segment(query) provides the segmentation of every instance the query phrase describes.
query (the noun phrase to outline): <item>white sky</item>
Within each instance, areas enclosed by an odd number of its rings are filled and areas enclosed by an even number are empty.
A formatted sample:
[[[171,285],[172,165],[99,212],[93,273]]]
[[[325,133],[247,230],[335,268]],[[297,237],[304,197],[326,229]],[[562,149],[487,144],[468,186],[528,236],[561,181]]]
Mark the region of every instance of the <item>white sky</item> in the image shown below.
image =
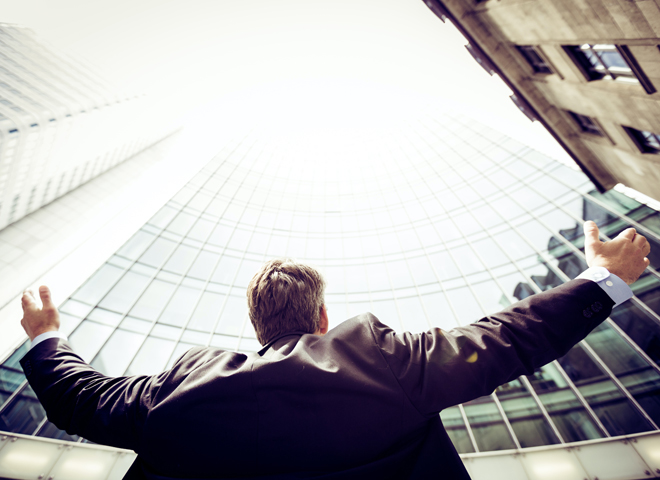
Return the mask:
[[[321,119],[332,109],[335,119],[340,111],[348,117],[365,119],[375,101],[399,104],[416,101],[445,105],[457,102],[486,122],[556,157],[566,156],[538,123],[532,125],[508,98],[511,93],[498,77],[490,77],[464,49],[466,41],[453,26],[441,22],[421,0],[9,0],[0,0],[0,21],[25,25],[55,46],[75,56],[85,58],[105,72],[113,82],[125,88],[168,96],[168,100],[191,106],[221,98],[204,111],[204,118],[231,117],[237,106],[251,100],[250,112],[257,116],[284,103],[290,107],[290,118],[303,109],[307,118],[313,110]],[[278,98],[274,105],[269,103],[274,94]]]

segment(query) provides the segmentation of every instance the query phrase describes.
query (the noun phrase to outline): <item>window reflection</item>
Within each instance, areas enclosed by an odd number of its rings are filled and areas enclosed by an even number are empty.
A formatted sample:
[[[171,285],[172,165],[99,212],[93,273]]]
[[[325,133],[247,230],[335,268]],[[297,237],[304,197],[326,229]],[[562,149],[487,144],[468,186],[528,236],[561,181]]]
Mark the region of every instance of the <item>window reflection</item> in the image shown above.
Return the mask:
[[[487,281],[473,284],[472,288],[476,296],[482,304],[486,314],[492,314],[500,311],[509,305],[510,303],[507,297],[494,280]]]
[[[204,292],[201,297],[198,303],[187,327],[187,328],[199,330],[205,332],[209,332],[213,329],[215,322],[219,315],[224,301],[225,296],[217,293],[209,292]]]
[[[458,406],[454,406],[446,409],[441,412],[440,415],[442,423],[458,453],[469,453],[474,452],[474,449]]]
[[[485,396],[462,405],[463,406],[478,447],[480,451],[488,451],[510,449],[514,449],[516,447],[496,405],[490,396]]]
[[[396,289],[414,286],[414,283],[407,264],[406,260],[399,260],[387,262],[388,269],[393,288]]]
[[[114,376],[121,376],[144,340],[145,336],[128,331],[119,329],[114,332],[94,359],[90,365],[105,375]]]
[[[387,271],[387,269],[384,263],[370,263],[365,265],[369,284],[369,289],[372,291],[388,290],[391,288]],[[334,267],[341,272],[341,267]]]
[[[238,297],[231,295],[227,297],[225,306],[222,312],[218,326],[216,329],[216,333],[220,333],[228,335],[239,335],[245,318],[247,317],[247,303],[244,296]]]
[[[132,260],[136,260],[139,256],[143,254],[144,252],[156,237],[154,234],[143,231],[145,230],[140,230],[123,246],[118,250],[117,254]]]
[[[139,260],[140,262],[153,267],[160,267],[169,257],[176,247],[177,245],[174,241],[168,240],[162,237],[159,237],[153,242]]]
[[[460,272],[457,267],[456,264],[449,253],[445,251],[441,251],[429,255],[432,264],[441,281],[456,278],[461,276]]]
[[[191,229],[187,233],[187,237],[199,241],[205,241],[215,226],[215,222],[206,219],[200,218]]]
[[[577,345],[570,350],[564,357],[560,358],[559,362],[611,435],[621,435],[651,430],[651,426],[636,409],[616,385],[587,354],[581,346]]]
[[[178,246],[163,268],[166,270],[179,274],[184,274],[192,264],[200,250],[183,244]]]
[[[17,390],[20,385],[26,380],[21,367],[19,361],[27,352],[29,348],[29,343],[27,340],[23,345],[16,350],[0,367],[0,408],[2,408],[2,404],[6,401],[13,392]]]
[[[454,247],[452,250],[453,257],[464,275],[468,275],[485,270],[484,266],[474,252],[474,250],[468,246]]]
[[[230,285],[234,278],[240,264],[240,259],[232,256],[223,255],[220,260],[211,279],[212,282],[220,283]]]
[[[522,448],[559,443],[559,440],[533,398],[519,379],[498,387],[496,394]]]
[[[148,375],[155,374],[163,370],[175,346],[175,341],[154,337],[148,337],[144,342],[137,354],[126,371],[124,375]]]
[[[178,235],[185,235],[193,224],[195,223],[196,217],[190,214],[184,212],[180,212],[167,226],[167,230],[174,233]]]
[[[112,333],[114,329],[110,326],[97,323],[90,320],[81,323],[69,337],[69,341],[72,347],[78,355],[82,357],[85,361],[90,362],[101,347]]]
[[[415,296],[416,297],[397,298],[397,303],[402,316],[405,329],[413,333],[419,333],[427,331],[430,327],[425,313],[419,297]]]
[[[116,283],[99,304],[102,308],[118,312],[127,312],[137,299],[149,282],[149,277],[129,271]]]
[[[193,277],[202,280],[208,279],[211,273],[218,262],[220,255],[209,251],[202,250],[187,273],[188,277]]]
[[[466,325],[476,321],[483,317],[484,313],[479,303],[468,287],[462,287],[446,291],[447,295],[451,303],[461,325]]]
[[[353,265],[345,267],[346,283],[346,287],[348,291],[353,292],[357,292],[364,291],[368,290],[368,284],[367,280],[366,271],[364,265]]]
[[[639,306],[633,301],[628,301],[618,307],[612,311],[611,318],[656,364],[660,364],[660,325],[657,320]]]
[[[555,365],[551,363],[535,371],[534,375],[527,377],[543,405],[546,409],[565,442],[595,439],[605,437],[573,391],[569,388],[568,384]]]
[[[181,284],[171,298],[166,297],[160,301],[169,300],[166,307],[157,322],[179,327],[183,326],[187,319],[191,315],[200,296],[201,292],[200,290],[182,285]]]
[[[130,311],[131,315],[148,320],[156,320],[161,312],[166,307],[166,300],[169,299],[176,288],[176,285],[156,279],[154,279],[147,288]]]
[[[535,253],[528,243],[515,232],[511,230],[507,230],[503,232],[495,235],[494,237],[501,248],[505,250],[514,260],[526,257]]]
[[[0,412],[0,430],[25,434],[33,434],[46,415],[34,392],[29,385],[26,385]]]
[[[660,374],[639,354],[608,324],[604,323],[595,329],[588,337],[588,343],[608,367],[629,391],[646,412],[656,423],[660,423]]]
[[[123,273],[123,269],[107,264],[105,264],[91,276],[83,286],[76,291],[73,298],[91,305],[96,305],[108,291],[119,279]]]
[[[166,227],[171,220],[175,217],[178,210],[169,205],[165,205],[162,209],[157,212],[149,221],[150,224],[162,229]]]

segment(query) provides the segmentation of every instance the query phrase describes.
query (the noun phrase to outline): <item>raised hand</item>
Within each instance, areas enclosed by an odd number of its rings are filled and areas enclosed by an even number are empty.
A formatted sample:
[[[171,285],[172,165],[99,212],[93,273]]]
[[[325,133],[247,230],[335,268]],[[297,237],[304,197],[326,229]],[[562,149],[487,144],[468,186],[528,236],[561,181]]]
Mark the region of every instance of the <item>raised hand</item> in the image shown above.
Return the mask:
[[[644,236],[637,234],[635,228],[629,228],[623,231],[615,238],[606,242],[601,242],[599,238],[599,229],[593,221],[587,221],[584,225],[586,261],[589,266],[601,266],[607,268],[609,272],[616,275],[629,285],[636,281],[650,263],[646,257],[650,252],[650,244]]]
[[[30,290],[24,292],[22,298],[22,306],[24,314],[21,323],[22,326],[31,340],[42,333],[59,330],[60,324],[59,312],[52,301],[50,291],[45,285],[39,288],[39,293],[43,307],[39,309],[34,293]]]

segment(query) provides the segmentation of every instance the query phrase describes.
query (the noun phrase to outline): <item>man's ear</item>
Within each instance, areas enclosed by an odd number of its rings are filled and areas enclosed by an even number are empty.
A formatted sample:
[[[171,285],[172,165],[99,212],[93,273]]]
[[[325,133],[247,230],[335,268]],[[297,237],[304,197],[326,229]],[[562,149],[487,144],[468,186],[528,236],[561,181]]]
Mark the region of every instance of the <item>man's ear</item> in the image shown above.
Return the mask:
[[[329,328],[329,322],[328,318],[327,309],[325,305],[322,305],[320,315],[320,323],[318,333],[319,335],[323,335],[326,334]]]

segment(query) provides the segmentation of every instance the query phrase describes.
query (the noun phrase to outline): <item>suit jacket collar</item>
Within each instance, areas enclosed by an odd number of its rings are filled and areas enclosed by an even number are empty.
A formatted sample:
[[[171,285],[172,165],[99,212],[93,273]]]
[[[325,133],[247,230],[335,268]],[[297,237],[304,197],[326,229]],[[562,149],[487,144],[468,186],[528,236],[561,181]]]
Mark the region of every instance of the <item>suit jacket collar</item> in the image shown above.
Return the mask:
[[[264,345],[260,351],[256,352],[262,357],[270,347],[271,348],[274,344],[276,342],[282,338],[289,336],[294,336],[292,335],[301,336],[309,333],[310,332],[297,331],[289,332],[279,335],[275,337]]]

